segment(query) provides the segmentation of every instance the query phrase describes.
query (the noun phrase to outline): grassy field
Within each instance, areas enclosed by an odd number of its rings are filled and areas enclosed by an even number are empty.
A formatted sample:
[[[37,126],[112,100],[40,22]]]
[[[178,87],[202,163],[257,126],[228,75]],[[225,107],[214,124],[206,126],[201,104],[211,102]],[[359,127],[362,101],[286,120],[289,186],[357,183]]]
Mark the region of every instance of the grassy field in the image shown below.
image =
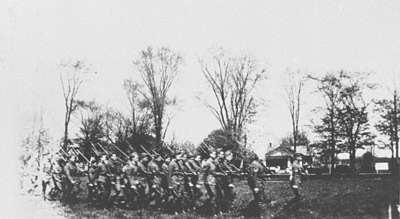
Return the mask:
[[[391,179],[347,179],[313,180],[305,181],[302,190],[303,199],[297,202],[291,201],[293,195],[289,187],[287,182],[270,181],[265,183],[265,192],[267,199],[261,207],[261,217],[264,218],[387,218],[387,210],[393,196],[393,187]],[[116,208],[108,209],[101,209],[91,206],[82,199],[79,202],[69,206],[64,206],[58,202],[53,204],[62,209],[63,215],[68,218],[168,218],[210,218],[206,215],[199,215],[193,212],[190,212],[177,215],[172,215],[157,211],[150,211],[142,210],[138,211],[126,210]],[[248,217],[247,212],[255,212],[248,208],[252,195],[247,186],[245,181],[236,182],[236,193],[238,194],[231,212],[216,216],[215,218],[239,218]]]

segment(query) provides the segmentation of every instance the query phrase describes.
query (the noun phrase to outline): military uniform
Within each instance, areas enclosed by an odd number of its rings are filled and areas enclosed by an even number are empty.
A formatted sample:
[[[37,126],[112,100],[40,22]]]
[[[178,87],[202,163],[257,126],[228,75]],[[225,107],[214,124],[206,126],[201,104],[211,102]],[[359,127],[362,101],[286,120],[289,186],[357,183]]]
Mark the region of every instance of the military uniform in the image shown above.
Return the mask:
[[[126,181],[126,191],[125,193],[127,201],[127,205],[128,207],[132,206],[133,207],[138,200],[139,196],[138,190],[139,182],[137,179],[138,172],[138,168],[137,161],[135,160],[129,160],[127,164],[122,169],[124,173]]]
[[[123,184],[122,169],[122,163],[116,159],[116,157],[115,156],[113,160],[112,158],[108,164],[108,167],[110,179],[111,186],[110,187],[110,202],[114,204],[119,204],[123,197],[123,192],[122,188]]]
[[[42,190],[42,195],[44,200],[46,200],[49,194],[49,187],[51,186],[52,178],[52,167],[53,165],[51,159],[49,159],[45,161],[42,166],[41,174]]]
[[[183,171],[183,167],[181,161],[177,159],[172,159],[168,166],[168,175],[167,179],[168,185],[168,191],[170,198],[169,202],[174,204],[172,204],[171,208],[175,211],[179,211],[183,210],[184,200],[185,196],[184,179],[185,181],[183,174],[182,176]]]
[[[216,177],[216,173],[217,167],[213,159],[214,158],[208,158],[204,163],[202,169],[203,169],[203,173],[202,177],[201,182],[204,186],[204,189],[203,194],[205,194],[208,196],[207,199],[211,204],[215,206],[216,204],[218,190],[217,186]]]
[[[78,170],[75,162],[70,160],[65,166],[64,169],[65,177],[66,175],[64,182],[64,197],[63,199],[68,202],[72,201],[79,192],[80,190],[79,180],[77,179],[78,175]]]
[[[64,187],[65,176],[64,171],[65,162],[62,158],[58,158],[56,162],[53,166],[52,169],[51,176],[53,184],[52,188],[49,195],[51,199],[57,199],[63,197]]]
[[[216,166],[216,172],[215,176],[216,188],[215,186],[216,191],[216,195],[215,199],[218,210],[223,210],[224,201],[225,195],[225,185],[229,185],[226,183],[228,175],[228,171],[224,165],[224,161],[223,157],[220,157],[213,161]]]
[[[154,200],[154,206],[159,207],[161,203],[164,192],[163,190],[162,183],[161,169],[154,159],[148,163],[149,178],[148,179],[149,189],[149,193],[152,203]]]
[[[169,158],[168,158],[164,160],[163,161],[160,166],[161,178],[161,182],[160,186],[161,186],[163,192],[162,203],[164,204],[168,201],[169,191],[168,179],[169,163]]]
[[[87,168],[88,184],[87,182],[88,194],[88,200],[93,201],[96,199],[96,191],[97,181],[96,183],[97,175],[97,165],[95,161],[92,161],[92,162],[88,164]]]
[[[305,170],[302,164],[302,159],[301,155],[295,155],[295,158],[290,168],[290,177],[289,179],[290,185],[295,195],[296,200],[297,199],[301,197],[300,196],[299,190],[301,186],[302,182],[302,177]]]
[[[182,168],[180,162],[176,159],[172,159],[168,166],[168,184],[169,188],[171,188],[180,195],[181,189],[183,187],[184,176],[179,174],[182,173]]]
[[[109,167],[107,163],[108,162],[106,158],[102,158],[104,159],[100,161],[96,170],[96,190],[97,196],[100,200],[99,204],[104,205],[106,205],[110,195],[110,190],[111,190],[110,186]]]
[[[255,159],[250,163],[249,167],[248,184],[253,193],[255,202],[260,202],[263,196],[264,191],[264,187],[263,180],[259,177],[265,172],[264,167],[258,160],[259,159]]]
[[[186,164],[187,167],[188,165],[189,170],[193,175],[192,174],[189,178],[189,185],[191,192],[192,198],[195,199],[199,198],[201,195],[200,187],[199,187],[198,183],[199,179],[199,175],[198,175],[201,170],[201,166],[200,162],[195,160],[196,159],[189,158]]]
[[[221,166],[227,174],[222,177],[221,186],[223,193],[222,207],[224,211],[228,210],[230,208],[235,197],[233,179],[232,175],[235,171],[235,170],[232,166],[231,162],[226,159],[222,159],[220,164]]]
[[[138,190],[138,198],[139,198],[138,202],[140,206],[140,208],[148,207],[149,201],[150,200],[148,196],[150,190],[149,185],[149,172],[147,168],[148,161],[144,161],[143,158],[141,161],[137,162],[138,168],[138,170],[136,175],[138,182],[138,186],[137,184]],[[148,157],[150,156],[146,155],[144,156]]]

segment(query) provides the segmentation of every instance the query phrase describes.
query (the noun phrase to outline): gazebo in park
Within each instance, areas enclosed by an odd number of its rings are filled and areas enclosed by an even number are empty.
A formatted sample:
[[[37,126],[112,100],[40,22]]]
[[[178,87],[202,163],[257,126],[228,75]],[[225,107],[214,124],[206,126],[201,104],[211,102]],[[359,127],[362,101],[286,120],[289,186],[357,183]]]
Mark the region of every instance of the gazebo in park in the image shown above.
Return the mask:
[[[271,167],[275,167],[279,166],[281,170],[282,169],[286,169],[290,160],[290,159],[294,154],[294,149],[292,145],[291,147],[285,146],[279,146],[266,153],[265,156],[266,166]],[[302,145],[296,147],[296,153],[299,153],[303,155],[303,160],[306,162],[310,163],[312,159],[310,153],[308,149],[308,146]]]

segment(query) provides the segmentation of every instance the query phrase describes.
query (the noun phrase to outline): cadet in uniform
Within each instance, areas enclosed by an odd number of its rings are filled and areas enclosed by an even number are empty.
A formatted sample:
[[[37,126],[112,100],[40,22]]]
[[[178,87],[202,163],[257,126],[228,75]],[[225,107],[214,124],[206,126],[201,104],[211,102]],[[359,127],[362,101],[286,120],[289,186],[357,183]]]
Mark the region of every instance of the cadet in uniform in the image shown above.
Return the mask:
[[[162,182],[161,172],[161,168],[160,166],[162,162],[162,158],[160,155],[156,155],[148,164],[149,178],[148,182],[149,184],[149,192],[150,202],[154,201],[154,206],[159,207],[161,206],[161,204],[163,193],[161,184]]]
[[[123,192],[121,187],[122,175],[122,164],[118,159],[117,154],[113,153],[110,158],[110,160],[108,164],[108,168],[109,172],[111,186],[110,189],[110,203],[116,204],[120,204],[121,198],[122,200]]]
[[[52,174],[53,162],[51,156],[48,156],[47,158],[42,165],[41,174],[42,190],[42,195],[44,200],[46,200],[48,196],[50,188],[49,190],[49,188],[51,185],[52,178]]]
[[[129,159],[126,165],[125,164],[122,170],[125,175],[127,187],[126,190],[127,207],[133,207],[138,202],[139,198],[139,193],[138,189],[139,185],[139,181],[137,180],[138,170],[138,164],[139,158],[138,153],[134,152],[129,155]]]
[[[231,151],[227,150],[224,155],[224,159],[221,159],[221,165],[224,169],[224,171],[228,173],[223,177],[222,186],[224,196],[222,206],[224,211],[225,211],[229,210],[235,197],[234,191],[234,187],[232,175],[233,174],[239,170],[235,167],[232,162],[233,160],[233,155]]]
[[[217,150],[217,155],[218,155],[214,160],[214,162],[216,166],[216,172],[218,173],[215,178],[216,180],[216,203],[217,209],[222,210],[224,210],[225,194],[225,188],[223,187],[227,186],[226,181],[226,177],[228,177],[228,170],[224,165],[225,154],[223,150],[219,147]]]
[[[169,156],[162,160],[160,167],[161,167],[160,170],[162,174],[161,177],[161,183],[160,185],[162,189],[163,193],[162,201],[161,201],[164,206],[168,201],[170,193],[169,191],[168,178],[169,164],[171,160],[171,159]]]
[[[172,194],[172,206],[171,206],[175,212],[178,212],[183,210],[184,199],[185,193],[184,185],[184,181],[182,159],[183,153],[175,154],[175,158],[171,160],[168,166],[168,189],[171,196]]]
[[[291,188],[295,196],[295,199],[300,199],[301,197],[299,190],[301,186],[302,182],[302,177],[304,173],[306,173],[302,163],[302,155],[300,154],[295,154],[294,159],[291,166],[290,171],[290,177],[289,179]]]
[[[56,159],[56,163],[54,165],[52,169],[52,177],[53,187],[50,192],[49,197],[50,195],[50,199],[59,199],[63,197],[65,176],[64,171],[65,162],[64,158],[60,157]]]
[[[210,203],[210,207],[214,207],[214,209],[208,209],[211,210],[214,214],[217,210],[217,201],[218,191],[216,180],[217,169],[216,162],[216,151],[212,150],[209,155],[209,157],[203,164],[203,168],[202,166],[203,172],[201,182],[204,186],[205,191],[202,193],[207,195],[208,197],[206,201],[206,203]]]
[[[137,162],[138,168],[137,175],[137,179],[139,183],[138,185],[139,201],[138,199],[139,206],[137,207],[142,208],[148,207],[149,201],[150,200],[148,196],[149,192],[149,177],[150,173],[148,170],[148,164],[150,161],[151,157],[150,155],[146,153],[142,153],[139,162]]]
[[[69,162],[65,165],[64,170],[65,175],[64,188],[64,198],[63,198],[66,202],[70,202],[74,200],[80,189],[79,188],[79,180],[77,179],[78,175],[78,170],[76,164],[76,155],[75,157],[74,155],[70,157]]]
[[[97,181],[96,183],[97,175],[97,164],[96,159],[95,157],[91,157],[88,164],[87,168],[88,184],[87,182],[88,194],[88,200],[91,201],[95,201],[97,197],[96,195],[96,191]]]
[[[189,178],[189,185],[190,193],[192,200],[190,201],[194,202],[201,196],[201,192],[198,183],[199,176],[198,175],[201,170],[201,158],[200,156],[196,156],[196,158],[191,154],[190,153],[186,162],[187,163],[185,163],[191,175]]]
[[[96,187],[97,196],[99,197],[100,201],[100,205],[106,206],[109,203],[107,203],[110,193],[110,180],[109,171],[110,173],[109,167],[109,163],[108,159],[107,154],[103,153],[100,156],[100,160],[98,164],[96,176],[96,181],[97,189]]]
[[[256,203],[260,203],[263,196],[264,188],[263,181],[259,178],[265,171],[263,166],[260,162],[257,155],[253,155],[252,160],[249,166],[248,184],[253,193],[254,199]]]

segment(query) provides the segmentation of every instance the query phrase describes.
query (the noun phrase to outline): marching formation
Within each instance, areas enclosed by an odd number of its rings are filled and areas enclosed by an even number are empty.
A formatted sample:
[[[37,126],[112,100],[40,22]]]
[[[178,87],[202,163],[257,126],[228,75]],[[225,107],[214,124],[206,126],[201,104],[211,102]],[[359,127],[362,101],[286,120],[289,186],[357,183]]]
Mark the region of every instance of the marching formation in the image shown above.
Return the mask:
[[[67,203],[73,203],[79,195],[87,195],[87,200],[93,204],[102,207],[117,207],[131,209],[152,209],[163,210],[173,213],[188,211],[200,211],[204,210],[210,213],[224,212],[229,211],[235,198],[234,186],[234,178],[247,179],[248,185],[253,194],[254,203],[260,203],[264,198],[264,178],[268,171],[256,155],[244,169],[242,161],[239,167],[233,164],[233,154],[230,150],[225,151],[212,149],[207,157],[200,155],[183,152],[179,152],[167,157],[163,157],[159,154],[141,153],[134,152],[128,155],[129,159],[125,161],[121,159],[115,154],[100,154],[87,159],[86,165],[77,161],[78,153],[60,157],[49,163],[48,167],[44,171],[46,175],[42,183],[43,199],[58,200]],[[296,163],[291,175],[291,185],[298,197],[298,187],[301,182],[302,166]]]

